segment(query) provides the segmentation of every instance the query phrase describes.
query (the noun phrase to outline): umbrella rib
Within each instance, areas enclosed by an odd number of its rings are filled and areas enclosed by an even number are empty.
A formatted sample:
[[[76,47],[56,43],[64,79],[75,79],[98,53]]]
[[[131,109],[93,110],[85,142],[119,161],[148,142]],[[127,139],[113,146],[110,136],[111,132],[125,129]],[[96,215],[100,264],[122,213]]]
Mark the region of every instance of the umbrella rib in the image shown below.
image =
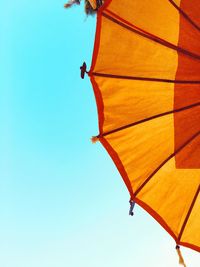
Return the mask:
[[[138,195],[138,194],[145,186],[158,171],[171,159],[176,156],[177,152],[178,153],[194,140],[200,133],[200,131],[199,131],[196,133],[188,140],[182,145],[173,153],[162,162],[153,172],[142,184],[135,192],[134,194],[135,196]]]
[[[200,27],[191,19],[189,15],[185,12],[172,0],[167,0],[175,7],[173,8],[177,9],[180,14],[190,23],[193,27],[199,31],[200,31]]]
[[[169,83],[186,84],[200,84],[200,80],[177,80],[165,79],[159,78],[141,77],[133,76],[117,75],[104,73],[92,72],[91,74],[95,76],[102,77],[112,78],[121,79],[135,80],[144,81],[161,82]]]
[[[191,109],[195,107],[200,106],[200,102],[197,102],[197,103],[177,109],[176,109],[162,113],[158,114],[155,115],[138,121],[125,125],[120,127],[103,133],[96,136],[98,138],[109,135],[116,132],[132,127],[145,122],[148,121],[161,117],[171,114],[177,113],[186,110]]]
[[[173,44],[150,33],[147,32],[132,24],[128,22],[116,15],[112,12],[107,10],[109,13],[116,17],[116,18],[113,17],[105,13],[102,13],[102,17],[103,16],[113,22],[132,32],[133,32],[143,37],[153,41],[159,44],[171,49],[179,52],[194,59],[199,60],[200,60],[200,55],[193,53],[187,50]],[[120,18],[120,22],[119,20]]]
[[[192,210],[194,206],[198,196],[200,192],[200,185],[199,185],[194,197],[191,204],[187,214],[184,221],[182,226],[181,229],[181,230],[178,237],[178,241],[180,242],[182,236],[188,221],[191,214]]]

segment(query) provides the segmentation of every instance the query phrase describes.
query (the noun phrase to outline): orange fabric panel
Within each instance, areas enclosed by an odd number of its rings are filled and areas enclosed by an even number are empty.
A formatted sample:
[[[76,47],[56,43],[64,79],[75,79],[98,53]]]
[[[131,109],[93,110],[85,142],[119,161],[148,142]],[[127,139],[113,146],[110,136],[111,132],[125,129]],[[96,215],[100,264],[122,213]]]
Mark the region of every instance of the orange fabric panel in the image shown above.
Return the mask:
[[[174,114],[175,138],[175,149],[180,146],[180,143],[183,143],[186,137],[194,135],[196,132],[200,131],[200,107],[196,107],[182,114]],[[200,33],[185,17],[181,16],[180,17],[179,46],[184,47],[196,53],[200,54]],[[189,102],[190,104],[200,102],[200,85],[189,84],[186,86],[184,91],[181,84],[175,84],[174,93],[174,109]],[[178,61],[178,67],[176,75],[177,80],[184,78],[188,80],[200,80],[200,60],[196,60],[179,54]],[[184,150],[184,153],[181,153],[176,156],[176,168],[200,168],[200,151],[198,142],[193,143]],[[188,14],[193,14],[192,19],[194,19],[195,23],[200,23],[199,14],[197,17],[196,11],[197,7],[194,2],[198,1],[192,1],[182,0],[180,7],[184,12],[188,12]]]
[[[189,19],[185,18],[184,14],[180,14],[180,21],[179,44],[180,46],[193,52],[193,53],[200,54],[199,52],[200,26],[200,18],[199,13],[200,5],[198,0],[193,1],[183,0],[180,3],[180,10],[187,16],[189,16]],[[176,1],[172,0],[170,0],[174,2]],[[177,12],[179,12],[178,9]],[[195,24],[196,26],[193,25]]]
[[[176,159],[176,168],[185,169],[200,169],[200,136],[198,136],[186,147],[181,152],[177,154]]]
[[[175,85],[174,92],[174,108],[181,108],[185,106],[189,106],[195,103],[199,103],[200,101],[200,92],[199,94],[200,88],[199,90],[200,86],[199,84],[193,84],[192,86],[187,84],[178,84],[180,85]],[[196,80],[195,78],[194,80]]]
[[[200,25],[200,18],[199,14],[200,6],[200,1],[198,0],[194,0],[190,1],[186,0],[182,1],[184,0],[181,1],[181,6],[180,4],[180,0],[174,0],[174,2],[178,5],[180,5],[181,9],[195,22],[199,27]]]
[[[190,109],[179,112],[174,114],[175,130],[175,150],[179,148],[182,144],[188,140],[194,135],[199,132],[200,132],[200,106],[197,106]],[[179,132],[179,136],[178,134]]]

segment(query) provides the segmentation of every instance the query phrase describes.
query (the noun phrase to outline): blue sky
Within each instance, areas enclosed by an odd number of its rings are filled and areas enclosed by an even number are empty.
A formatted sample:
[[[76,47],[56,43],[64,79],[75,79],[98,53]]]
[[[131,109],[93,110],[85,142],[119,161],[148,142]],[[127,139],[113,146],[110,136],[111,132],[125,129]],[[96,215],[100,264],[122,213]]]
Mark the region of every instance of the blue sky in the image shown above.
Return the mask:
[[[87,18],[83,11],[83,7],[75,7],[69,10],[63,8],[64,0],[52,0],[34,1],[20,0],[13,2],[0,0],[1,5],[0,14],[0,56],[1,60],[0,69],[0,206],[0,266],[5,267],[133,267],[178,267],[178,260],[172,239],[149,215],[137,206],[134,217],[128,217],[129,195],[113,163],[100,144],[91,145],[90,136],[98,134],[96,106],[91,84],[88,78],[80,79],[79,67],[86,60],[89,69],[92,53],[95,28],[95,17]],[[198,253],[182,248],[188,266],[199,267],[200,257]]]

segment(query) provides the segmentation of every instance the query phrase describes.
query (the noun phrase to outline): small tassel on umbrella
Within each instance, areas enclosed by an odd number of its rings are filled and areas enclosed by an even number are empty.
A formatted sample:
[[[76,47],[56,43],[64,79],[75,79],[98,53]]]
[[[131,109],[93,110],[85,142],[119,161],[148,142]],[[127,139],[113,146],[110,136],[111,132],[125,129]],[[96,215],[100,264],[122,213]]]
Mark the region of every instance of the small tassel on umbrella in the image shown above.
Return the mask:
[[[185,267],[186,267],[186,265],[184,261],[183,257],[180,250],[180,246],[178,245],[176,245],[177,255],[178,253],[179,259],[179,264],[184,266]]]
[[[92,143],[94,144],[99,141],[99,140],[98,136],[93,136],[91,139]]]

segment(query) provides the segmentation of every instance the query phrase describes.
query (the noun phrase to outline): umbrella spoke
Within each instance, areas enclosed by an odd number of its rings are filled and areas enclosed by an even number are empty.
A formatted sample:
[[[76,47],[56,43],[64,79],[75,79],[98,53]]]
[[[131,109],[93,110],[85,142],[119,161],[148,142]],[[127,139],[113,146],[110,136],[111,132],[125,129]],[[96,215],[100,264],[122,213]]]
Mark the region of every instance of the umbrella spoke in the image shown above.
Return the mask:
[[[200,184],[195,195],[193,199],[190,207],[184,221],[180,232],[178,237],[178,241],[180,241],[186,226],[190,216],[193,208],[197,199],[198,196],[200,192]]]
[[[112,130],[107,132],[105,132],[97,136],[97,138],[98,138],[109,135],[116,132],[129,128],[134,126],[145,122],[148,121],[161,117],[171,114],[172,114],[183,111],[194,108],[198,106],[200,106],[200,102],[198,102],[191,105],[183,107],[179,109],[176,109],[162,113],[158,114],[155,115],[138,121],[128,124],[118,128]]]
[[[200,80],[174,80],[158,78],[142,77],[133,76],[117,75],[104,73],[93,72],[88,74],[91,75],[91,74],[95,76],[102,77],[111,78],[122,79],[135,80],[144,81],[161,82],[171,83],[186,84],[200,84]]]

